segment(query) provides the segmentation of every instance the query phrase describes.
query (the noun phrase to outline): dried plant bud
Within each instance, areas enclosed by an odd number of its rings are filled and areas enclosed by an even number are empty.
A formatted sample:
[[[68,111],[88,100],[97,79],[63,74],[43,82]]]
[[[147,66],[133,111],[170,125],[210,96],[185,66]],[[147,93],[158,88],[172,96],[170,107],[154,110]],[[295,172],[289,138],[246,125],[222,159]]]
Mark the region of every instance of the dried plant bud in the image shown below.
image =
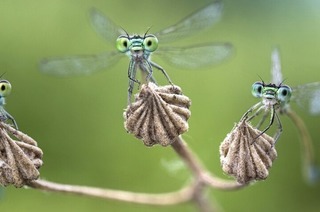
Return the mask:
[[[261,131],[253,128],[247,121],[243,120],[237,124],[220,145],[220,159],[223,171],[228,174],[234,176],[238,182],[242,184],[246,184],[253,180],[262,180],[267,178],[269,173],[268,170],[272,165],[272,162],[277,158],[277,153],[274,147],[274,139],[266,134],[261,134]]]
[[[38,170],[43,164],[42,159],[43,153],[41,149],[37,147],[37,143],[30,137],[4,123],[0,123],[0,185],[6,186],[12,184],[17,187],[21,187],[31,181],[38,179],[40,174]],[[10,135],[19,140],[15,140],[10,137],[8,133],[10,133]]]
[[[143,85],[139,93],[136,97],[134,102],[128,106],[124,113],[125,123],[125,127],[128,132],[134,134],[136,138],[142,139],[146,146],[150,146],[157,144],[164,146],[170,145],[180,135],[188,130],[188,125],[187,121],[191,114],[189,109],[191,102],[189,98],[183,95],[179,87],[170,85],[160,87],[150,82],[148,85]]]

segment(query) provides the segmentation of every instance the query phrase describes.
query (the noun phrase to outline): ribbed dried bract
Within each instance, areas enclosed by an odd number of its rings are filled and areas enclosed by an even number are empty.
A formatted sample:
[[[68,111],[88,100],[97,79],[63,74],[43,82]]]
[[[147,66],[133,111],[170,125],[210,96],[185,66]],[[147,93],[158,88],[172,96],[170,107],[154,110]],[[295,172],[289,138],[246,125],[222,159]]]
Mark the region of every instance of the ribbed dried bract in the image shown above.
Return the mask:
[[[31,181],[38,179],[40,174],[38,170],[43,164],[42,159],[43,154],[41,149],[37,147],[37,143],[30,137],[17,130],[14,129],[8,125],[0,122],[0,185],[5,186],[12,184],[16,187],[21,187]],[[16,139],[11,138],[9,134],[14,138]]]
[[[180,87],[170,85],[159,87],[152,83],[147,84],[149,85],[142,85],[141,91],[139,93],[136,97],[134,102],[128,106],[124,113],[125,123],[125,127],[128,132],[134,134],[136,138],[142,139],[146,146],[150,146],[157,144],[164,146],[170,145],[177,137],[188,130],[188,125],[187,121],[191,114],[189,110],[191,103],[190,99],[182,94]]]
[[[262,135],[260,131],[252,127],[249,123],[242,119],[227,136],[220,146],[220,159],[223,171],[228,174],[234,176],[238,182],[242,184],[246,184],[254,180],[262,180],[267,178],[269,174],[268,169],[272,166],[272,162],[276,159],[277,153],[274,147],[274,139],[266,134],[264,132]]]

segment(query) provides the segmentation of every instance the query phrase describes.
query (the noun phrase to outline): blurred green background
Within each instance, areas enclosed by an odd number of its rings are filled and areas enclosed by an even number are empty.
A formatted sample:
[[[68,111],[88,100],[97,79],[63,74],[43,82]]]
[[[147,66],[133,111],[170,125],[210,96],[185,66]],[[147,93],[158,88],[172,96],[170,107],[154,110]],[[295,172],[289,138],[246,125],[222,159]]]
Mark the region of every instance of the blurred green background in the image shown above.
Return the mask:
[[[57,182],[102,187],[141,192],[165,192],[177,189],[184,185],[189,179],[189,172],[179,165],[179,159],[170,147],[164,148],[158,146],[148,148],[124,130],[122,113],[126,105],[127,89],[127,69],[128,61],[124,59],[111,68],[88,77],[64,78],[55,78],[41,74],[38,69],[38,64],[41,59],[46,57],[82,54],[92,54],[114,49],[114,45],[106,42],[90,27],[88,15],[89,8],[96,7],[130,33],[144,33],[148,27],[152,26],[151,32],[155,32],[174,23],[210,1],[176,0],[173,7],[172,0],[152,1],[142,0],[130,1],[124,0],[112,1],[90,0],[23,1],[1,0],[0,5],[0,73],[6,73],[3,77],[12,83],[13,90],[7,101],[6,110],[14,116],[21,130],[34,138],[44,152],[44,165],[41,169],[41,178]],[[189,145],[199,156],[210,170],[219,176],[227,178],[221,171],[219,159],[219,144],[245,111],[257,101],[250,93],[252,83],[259,80],[258,74],[267,82],[270,78],[270,55],[274,46],[280,47],[283,73],[287,84],[292,86],[320,80],[319,70],[320,66],[319,54],[320,48],[320,2],[316,0],[272,0],[268,1],[244,0],[235,1],[225,0],[223,19],[213,27],[181,41],[179,45],[216,41],[229,41],[235,46],[235,52],[232,58],[218,66],[202,68],[204,70],[186,71],[170,66],[155,56],[152,58],[165,67],[173,82],[182,87],[184,93],[192,99],[190,131],[184,136]],[[278,157],[267,180],[238,191],[228,192],[209,189],[208,195],[222,211],[320,211],[320,183],[310,187],[304,180],[301,171],[301,152],[298,134],[294,126],[287,117],[282,117],[284,131],[277,145]],[[9,186],[1,196],[0,203],[0,211],[193,211],[197,209],[191,204],[166,207],[153,207],[53,193],[46,193],[31,189],[18,189]],[[320,117],[312,117],[292,104],[305,121],[314,140],[315,151],[320,163],[319,124]]]

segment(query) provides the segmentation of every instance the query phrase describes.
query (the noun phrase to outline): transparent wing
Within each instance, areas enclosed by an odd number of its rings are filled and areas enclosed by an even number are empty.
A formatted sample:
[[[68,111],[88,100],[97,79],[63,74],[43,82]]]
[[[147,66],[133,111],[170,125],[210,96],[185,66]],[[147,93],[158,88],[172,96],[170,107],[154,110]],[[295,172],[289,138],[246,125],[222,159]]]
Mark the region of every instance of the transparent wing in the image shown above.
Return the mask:
[[[49,58],[45,59],[40,62],[40,69],[43,73],[56,76],[65,77],[70,76],[85,75],[89,75],[103,69],[108,67],[118,61],[118,60],[121,55],[117,52],[107,52],[102,54],[94,55],[72,56],[68,57],[56,58]]]
[[[194,46],[180,47],[164,47],[160,48],[156,55],[158,55],[168,62],[181,68],[192,69],[207,65],[211,65],[219,63],[231,56],[233,50],[233,46],[229,43],[211,43],[207,44],[203,44]]]
[[[118,26],[112,21],[104,15],[103,14],[103,13],[98,10],[94,8],[93,7],[90,11],[90,15],[91,23],[96,32],[102,36],[103,38],[112,43],[115,43],[118,36],[122,34],[126,34],[125,31]]]
[[[320,82],[313,82],[315,83],[310,83],[293,88],[293,93],[292,100],[296,102],[298,106],[299,106],[310,113],[312,115],[320,115]]]
[[[157,33],[155,33],[161,43],[175,40],[181,37],[188,36],[196,33],[200,30],[207,28],[211,26],[219,20],[221,16],[223,6],[221,1],[217,1],[208,5],[186,17],[177,23],[169,27],[168,27]]]
[[[306,172],[308,182],[310,182],[312,184],[318,183],[320,178],[320,170],[319,166],[313,164],[308,167],[307,168],[307,174]]]
[[[281,84],[283,80],[281,70],[281,66],[279,50],[276,48],[275,48],[272,53],[271,56],[272,65],[271,69],[271,73],[272,77],[271,82],[277,85],[279,85]]]

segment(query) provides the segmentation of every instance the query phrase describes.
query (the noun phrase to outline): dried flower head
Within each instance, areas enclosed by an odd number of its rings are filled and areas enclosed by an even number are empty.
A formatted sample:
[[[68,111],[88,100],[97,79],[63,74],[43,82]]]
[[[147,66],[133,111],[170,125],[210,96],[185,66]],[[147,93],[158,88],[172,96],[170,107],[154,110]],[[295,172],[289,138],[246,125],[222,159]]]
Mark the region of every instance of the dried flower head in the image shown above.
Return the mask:
[[[125,123],[125,127],[128,132],[134,134],[136,138],[142,139],[146,146],[150,146],[157,144],[164,146],[170,145],[177,137],[188,130],[188,125],[187,121],[191,114],[189,108],[191,104],[190,99],[182,94],[181,90],[178,86],[166,85],[168,86],[159,87],[153,83],[146,84],[148,85],[143,85],[140,91],[136,96],[134,102],[128,106],[124,113]]]
[[[4,123],[0,123],[0,185],[6,186],[12,184],[17,187],[21,187],[29,182],[38,178],[40,174],[38,170],[43,164],[42,159],[43,153],[41,149],[37,147],[37,143],[30,137]],[[19,140],[15,140],[10,137],[8,133],[10,133],[10,135]]]
[[[226,137],[220,146],[220,159],[223,171],[228,174],[234,176],[238,182],[242,184],[246,184],[253,180],[262,180],[267,178],[269,173],[268,170],[272,165],[272,162],[277,158],[277,153],[274,147],[274,139],[266,134],[265,133],[261,134],[261,131],[254,128],[245,120],[241,120]]]

